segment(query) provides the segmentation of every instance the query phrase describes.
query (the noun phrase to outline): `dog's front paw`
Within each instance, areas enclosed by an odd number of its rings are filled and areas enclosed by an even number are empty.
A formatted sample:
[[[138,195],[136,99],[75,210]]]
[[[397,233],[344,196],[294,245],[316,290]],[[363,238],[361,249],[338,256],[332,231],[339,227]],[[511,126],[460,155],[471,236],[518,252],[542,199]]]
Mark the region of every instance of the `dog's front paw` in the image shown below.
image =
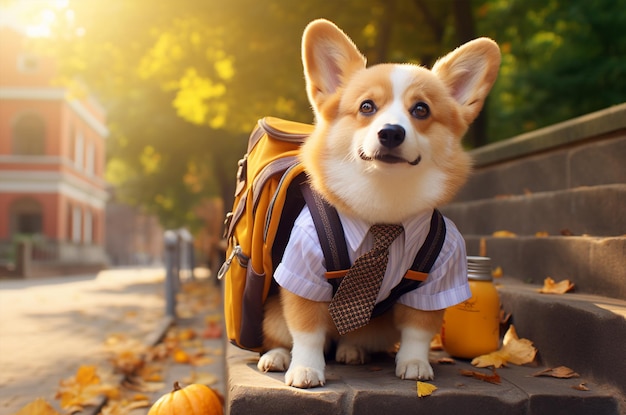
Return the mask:
[[[290,367],[285,376],[285,381],[286,385],[301,388],[309,388],[319,386],[323,386],[325,383],[325,377],[323,371],[309,367],[297,366],[299,367]]]
[[[272,371],[276,371],[280,372],[285,371],[289,367],[291,358],[290,353],[287,349],[283,348],[276,348],[269,351],[262,355],[259,360],[257,366],[260,371],[265,372]]]
[[[412,359],[414,360],[402,361],[398,361],[396,365],[396,375],[402,379],[421,380],[428,380],[433,379],[434,375],[433,370],[430,364],[426,361],[418,359]]]
[[[340,343],[337,348],[335,360],[338,362],[352,365],[363,364],[369,362],[369,354],[363,348],[351,345]]]

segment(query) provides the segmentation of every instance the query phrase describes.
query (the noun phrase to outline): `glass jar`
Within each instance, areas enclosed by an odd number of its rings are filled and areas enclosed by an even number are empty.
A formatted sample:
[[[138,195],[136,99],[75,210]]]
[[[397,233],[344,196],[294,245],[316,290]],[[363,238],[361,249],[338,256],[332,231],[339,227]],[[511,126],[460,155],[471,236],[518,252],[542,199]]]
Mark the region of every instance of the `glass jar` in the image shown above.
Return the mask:
[[[498,294],[493,282],[491,271],[491,259],[487,257],[468,256],[468,280],[472,294],[471,298],[455,306],[450,307],[445,310],[441,336],[444,350],[453,357],[469,359],[498,350],[499,345],[500,305]]]

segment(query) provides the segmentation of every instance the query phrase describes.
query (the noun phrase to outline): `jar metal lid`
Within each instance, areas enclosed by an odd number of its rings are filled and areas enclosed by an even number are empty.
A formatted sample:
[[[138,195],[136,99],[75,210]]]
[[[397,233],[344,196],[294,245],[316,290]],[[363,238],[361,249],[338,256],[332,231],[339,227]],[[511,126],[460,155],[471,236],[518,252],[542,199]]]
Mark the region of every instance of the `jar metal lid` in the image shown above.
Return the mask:
[[[491,272],[491,258],[487,257],[477,256],[467,256],[468,274],[468,279],[478,281],[492,281],[493,279]]]

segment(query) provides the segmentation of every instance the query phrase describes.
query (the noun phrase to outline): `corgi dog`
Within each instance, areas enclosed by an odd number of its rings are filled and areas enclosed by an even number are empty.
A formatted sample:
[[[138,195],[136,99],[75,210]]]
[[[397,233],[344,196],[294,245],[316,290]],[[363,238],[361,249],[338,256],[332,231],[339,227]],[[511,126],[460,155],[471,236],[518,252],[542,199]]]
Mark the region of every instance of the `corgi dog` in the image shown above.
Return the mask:
[[[409,267],[391,272],[391,262],[414,257],[419,238],[411,223],[424,222],[421,218],[429,218],[435,208],[449,201],[466,181],[472,163],[462,148],[461,138],[480,111],[497,75],[500,63],[500,50],[493,40],[481,38],[468,42],[437,61],[431,70],[412,64],[381,64],[366,68],[366,60],[349,37],[330,21],[320,19],[310,23],[303,34],[302,53],[307,92],[316,120],[314,131],[301,148],[301,160],[309,176],[312,187],[337,209],[345,230],[382,223],[404,225],[405,232],[392,244],[385,278],[400,278]],[[283,258],[274,276],[280,287],[280,294],[269,298],[266,304],[263,327],[265,353],[259,358],[258,367],[260,371],[286,371],[285,383],[300,389],[325,385],[325,353],[331,341],[337,342],[335,361],[351,364],[365,363],[372,352],[390,350],[399,342],[396,358],[396,376],[405,379],[433,379],[433,371],[428,359],[431,339],[440,329],[445,308],[464,301],[471,295],[467,282],[464,241],[454,226],[447,218],[446,243],[425,283],[395,304],[389,312],[373,319],[365,326],[340,336],[329,314],[330,299],[323,274],[321,255],[311,254],[315,249],[299,239],[316,239],[306,228],[307,213],[303,210],[294,227]],[[357,242],[353,245],[354,256],[370,242]],[[428,302],[437,295],[437,290],[447,290],[442,301]],[[297,234],[296,225],[306,230]],[[310,294],[308,286],[316,287]]]

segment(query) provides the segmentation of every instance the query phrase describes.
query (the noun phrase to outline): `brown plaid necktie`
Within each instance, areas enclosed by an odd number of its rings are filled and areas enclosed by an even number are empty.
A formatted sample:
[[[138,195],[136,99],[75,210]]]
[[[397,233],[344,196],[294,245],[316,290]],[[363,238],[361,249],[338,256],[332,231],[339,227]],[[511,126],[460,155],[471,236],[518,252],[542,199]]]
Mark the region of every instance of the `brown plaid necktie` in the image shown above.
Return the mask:
[[[372,249],[356,259],[353,265],[343,279],[329,306],[329,312],[338,330],[341,335],[357,329],[365,325],[369,322],[382,281],[387,267],[389,246],[404,230],[401,225],[374,225],[369,229],[374,238],[374,245]]]

